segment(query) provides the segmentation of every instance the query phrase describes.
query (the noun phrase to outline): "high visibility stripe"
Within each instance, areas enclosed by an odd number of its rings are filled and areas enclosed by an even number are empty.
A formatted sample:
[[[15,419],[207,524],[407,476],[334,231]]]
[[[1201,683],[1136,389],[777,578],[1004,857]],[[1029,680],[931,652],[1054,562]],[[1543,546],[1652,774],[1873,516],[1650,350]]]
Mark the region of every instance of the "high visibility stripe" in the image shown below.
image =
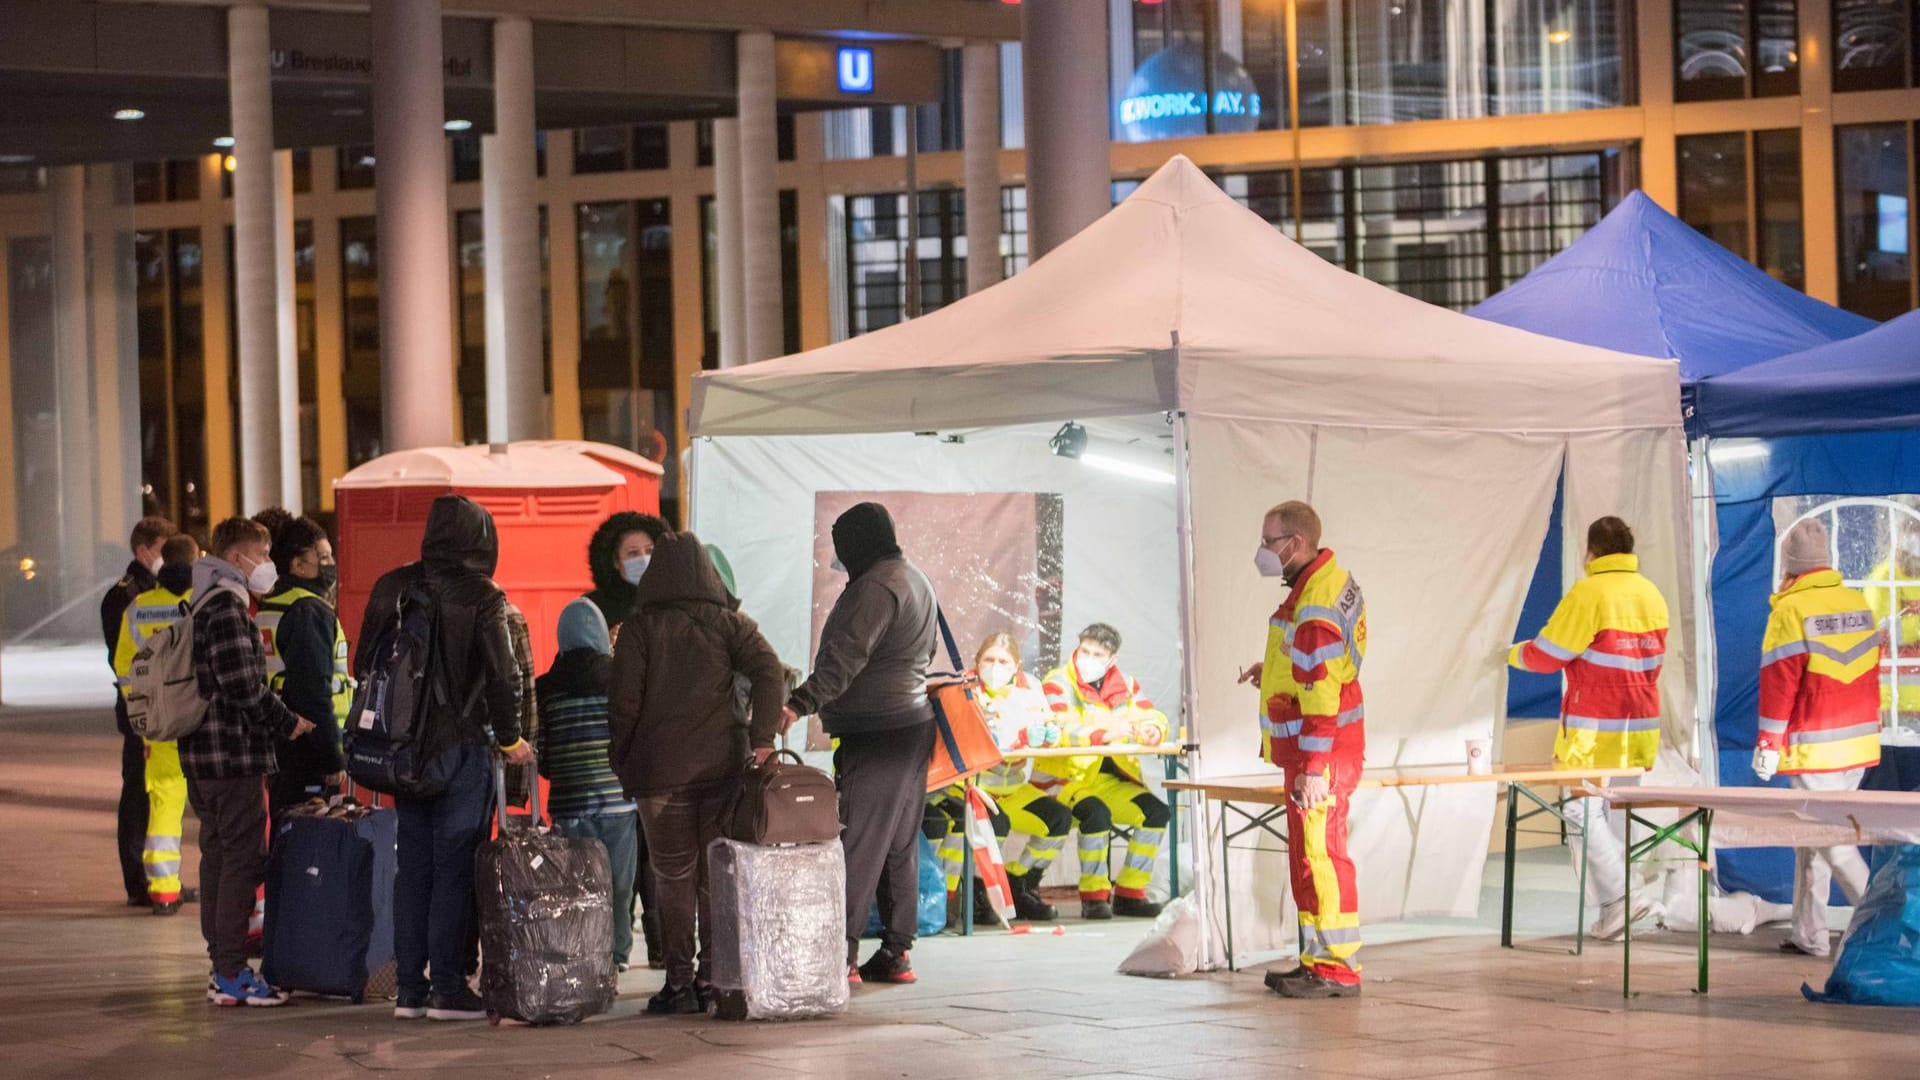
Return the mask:
[[[1804,655],[1808,650],[1808,642],[1801,640],[1786,643],[1764,653],[1761,659],[1761,666],[1765,667],[1777,662],[1797,656]]]
[[[1556,660],[1564,663],[1572,661],[1576,657],[1575,653],[1556,644],[1543,636],[1535,638],[1530,644],[1541,652]]]
[[[171,852],[178,853],[181,849],[181,838],[177,836],[155,836],[151,835],[146,838],[145,850],[149,852]]]
[[[179,858],[171,859],[149,859],[145,861],[147,876],[151,879],[163,879],[178,875],[181,863]]]
[[[1346,654],[1347,647],[1344,641],[1335,641],[1311,653],[1303,653],[1297,649],[1290,650],[1291,658],[1295,667],[1303,671],[1313,671],[1321,665]]]
[[[1108,843],[1108,833],[1102,832],[1093,834],[1082,833],[1078,839],[1078,850],[1084,855],[1088,853],[1105,853]]]
[[[1563,717],[1563,725],[1569,729],[1616,733],[1630,732],[1659,731],[1660,717],[1620,718],[1599,718],[1568,714]]]
[[[1868,736],[1878,736],[1881,724],[1877,721],[1842,728],[1822,730],[1812,730],[1802,729],[1791,732],[1787,737],[1788,745],[1796,745],[1837,742]]]
[[[1308,753],[1331,753],[1334,747],[1334,739],[1330,737],[1306,736],[1299,737],[1298,744],[1301,751]]]
[[[1810,641],[1805,644],[1810,653],[1832,660],[1843,665],[1849,664],[1880,648],[1880,639],[1876,636],[1869,636],[1844,652],[1820,641]]]
[[[1329,927],[1318,925],[1312,916],[1301,916],[1301,923],[1313,937],[1317,938],[1322,944],[1329,945],[1357,944],[1362,941],[1361,930],[1358,926],[1348,927]]]
[[[1343,622],[1341,614],[1337,609],[1331,607],[1318,605],[1301,607],[1295,614],[1294,625],[1299,625],[1317,619],[1326,621],[1337,627],[1341,626]]]
[[[1337,727],[1345,727],[1364,719],[1365,712],[1364,705],[1360,705],[1337,714]]]
[[[1597,651],[1589,649],[1579,657],[1584,662],[1600,667],[1633,672],[1650,672],[1658,670],[1663,664],[1664,657],[1660,655],[1635,657]]]
[[[1263,732],[1266,736],[1272,738],[1292,738],[1298,735],[1301,729],[1303,721],[1299,719],[1276,723],[1263,717],[1261,721]]]
[[[1127,869],[1143,872],[1151,872],[1154,866],[1155,860],[1153,852],[1142,855],[1135,853],[1130,849],[1124,864]]]
[[[1788,726],[1788,721],[1783,719],[1777,719],[1761,716],[1758,720],[1758,729],[1761,733],[1774,736],[1779,736],[1785,733]]]

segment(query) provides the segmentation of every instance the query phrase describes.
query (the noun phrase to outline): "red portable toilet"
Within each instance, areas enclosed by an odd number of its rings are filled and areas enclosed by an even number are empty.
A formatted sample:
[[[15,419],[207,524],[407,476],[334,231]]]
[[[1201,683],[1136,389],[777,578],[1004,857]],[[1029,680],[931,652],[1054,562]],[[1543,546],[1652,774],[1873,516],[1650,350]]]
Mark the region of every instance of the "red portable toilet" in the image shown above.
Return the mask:
[[[428,510],[437,496],[453,493],[467,496],[492,514],[500,537],[500,561],[494,577],[528,621],[537,671],[545,671],[556,652],[556,620],[563,605],[592,588],[585,552],[594,529],[610,514],[625,509],[658,514],[660,467],[630,452],[602,444],[521,442],[507,445],[422,448],[386,454],[355,469],[335,482],[341,618],[350,638],[356,640],[369,594],[379,575],[418,558]]]

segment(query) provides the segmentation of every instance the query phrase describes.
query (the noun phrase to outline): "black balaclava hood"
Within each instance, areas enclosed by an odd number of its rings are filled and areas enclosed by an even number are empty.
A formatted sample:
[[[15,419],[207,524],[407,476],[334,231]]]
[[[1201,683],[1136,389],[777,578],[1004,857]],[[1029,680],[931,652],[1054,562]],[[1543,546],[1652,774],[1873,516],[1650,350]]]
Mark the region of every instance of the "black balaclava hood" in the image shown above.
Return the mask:
[[[850,579],[857,579],[876,563],[886,558],[900,555],[894,524],[888,511],[883,505],[873,502],[863,502],[849,509],[836,520],[832,528],[832,537],[836,556],[846,568]]]
[[[731,608],[735,603],[699,538],[689,531],[665,536],[657,543],[650,564],[639,585],[637,601],[640,607],[680,602],[708,603]]]
[[[446,574],[469,573],[491,578],[498,561],[498,537],[491,514],[464,496],[448,494],[436,498],[430,509],[421,545],[421,561],[429,573]]]

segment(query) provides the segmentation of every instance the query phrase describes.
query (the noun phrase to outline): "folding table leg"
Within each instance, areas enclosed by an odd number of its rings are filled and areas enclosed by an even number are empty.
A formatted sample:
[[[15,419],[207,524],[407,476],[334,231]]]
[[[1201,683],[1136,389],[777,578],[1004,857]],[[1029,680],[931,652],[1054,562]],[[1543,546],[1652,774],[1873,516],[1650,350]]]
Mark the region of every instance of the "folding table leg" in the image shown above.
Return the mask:
[[[1699,870],[1698,993],[1707,994],[1709,987],[1709,876],[1710,836],[1714,811],[1703,807],[1700,812],[1701,816],[1701,839],[1699,851]]]
[[[1234,803],[1222,800],[1221,807],[1222,841],[1221,846],[1221,877],[1223,885],[1224,915],[1228,971],[1237,972],[1237,966],[1233,935],[1231,864],[1229,842],[1231,830],[1228,825],[1226,816],[1229,811],[1235,810]]]
[[[1520,796],[1521,784],[1508,783],[1506,814],[1501,937],[1502,948],[1513,948],[1512,940],[1517,832],[1517,802]]]
[[[1632,900],[1633,882],[1633,853],[1632,830],[1634,817],[1630,809],[1625,816],[1625,837],[1623,845],[1625,865],[1625,890],[1622,900],[1626,914],[1622,953],[1623,961],[1623,976],[1622,987],[1624,999],[1631,999],[1630,980],[1630,965],[1633,934],[1632,920],[1633,904]]]

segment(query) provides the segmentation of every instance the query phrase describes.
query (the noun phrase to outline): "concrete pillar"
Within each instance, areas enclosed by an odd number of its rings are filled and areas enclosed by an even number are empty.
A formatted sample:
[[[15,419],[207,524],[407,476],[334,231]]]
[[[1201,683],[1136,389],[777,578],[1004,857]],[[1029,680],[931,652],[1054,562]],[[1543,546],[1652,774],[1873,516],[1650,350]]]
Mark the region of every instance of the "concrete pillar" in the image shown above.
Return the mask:
[[[740,234],[744,314],[744,361],[750,363],[779,356],[785,351],[779,226],[774,41],[770,32],[752,31],[738,34],[737,51]]]
[[[267,8],[256,2],[228,8],[229,93],[232,131],[235,304],[238,356],[241,510],[249,514],[284,501],[280,456],[283,438],[278,382],[280,378],[276,254],[272,108]]]
[[[747,362],[742,231],[740,157],[740,128],[737,119],[716,119],[713,133],[714,145],[716,253],[716,315],[719,327],[719,365],[723,368],[735,367]]]
[[[224,172],[221,153],[210,153],[201,157],[200,194],[197,217],[201,241],[201,293],[202,367],[201,390],[205,418],[200,437],[205,471],[204,484],[197,496],[210,525],[241,511],[235,467],[237,440],[231,397],[230,368],[235,345],[231,332],[233,294],[228,285],[232,254],[227,235],[228,209],[222,186]],[[182,438],[193,438],[195,433],[182,431]]]
[[[1002,265],[1000,254],[1001,218],[999,71],[997,43],[973,42],[964,46],[962,55],[965,210],[967,253],[967,291],[970,296],[1001,281]]]
[[[1801,4],[1798,17],[1800,100],[1802,110],[1800,140],[1803,246],[1806,293],[1831,305],[1839,302],[1840,282],[1836,154],[1833,109],[1833,73],[1835,66],[1831,12],[1827,4]],[[1760,193],[1756,191],[1749,196],[1757,201]]]
[[[280,436],[278,462],[282,505],[296,513],[312,508],[305,506],[301,470],[302,444],[299,417],[300,372],[295,265],[296,246],[295,231],[293,150],[277,150],[274,154],[274,201],[277,412]]]
[[[578,368],[581,340],[581,312],[578,208],[570,197],[573,162],[573,133],[567,129],[547,132],[547,189],[551,194],[548,215],[549,287],[554,318],[552,328],[552,368],[551,433],[555,439],[581,439],[583,424]]]
[[[1640,146],[1640,187],[1650,198],[1670,212],[1677,212],[1679,188],[1675,122],[1674,12],[1672,0],[1638,0],[1633,9],[1637,25],[1637,66],[1641,108],[1645,123]]]
[[[114,550],[122,546],[141,511],[138,339],[135,289],[131,171],[128,165],[103,164],[88,166],[87,211],[89,262],[89,312],[91,343],[94,450],[96,463],[95,524],[97,541]]]
[[[498,19],[493,25],[493,55],[495,135],[482,137],[482,169],[488,327],[487,348],[488,441],[546,438],[548,431],[542,369],[542,333],[532,30],[529,18],[515,16]]]
[[[446,163],[441,8],[440,0],[373,0],[371,14],[374,136],[378,176],[375,195],[378,241],[382,367],[383,448],[387,451],[450,444],[454,437],[452,337],[447,321],[452,302]]]
[[[1106,213],[1111,203],[1111,177],[1109,160],[1108,15],[1106,0],[1052,0],[1021,5],[1028,188],[1029,242],[1032,257],[1038,259]]]
[[[84,166],[61,166],[48,169],[47,183],[50,198],[53,281],[53,347],[56,378],[55,398],[58,451],[56,490],[61,596],[73,598],[94,585],[95,526],[94,521],[94,438],[91,415],[89,329]]]

